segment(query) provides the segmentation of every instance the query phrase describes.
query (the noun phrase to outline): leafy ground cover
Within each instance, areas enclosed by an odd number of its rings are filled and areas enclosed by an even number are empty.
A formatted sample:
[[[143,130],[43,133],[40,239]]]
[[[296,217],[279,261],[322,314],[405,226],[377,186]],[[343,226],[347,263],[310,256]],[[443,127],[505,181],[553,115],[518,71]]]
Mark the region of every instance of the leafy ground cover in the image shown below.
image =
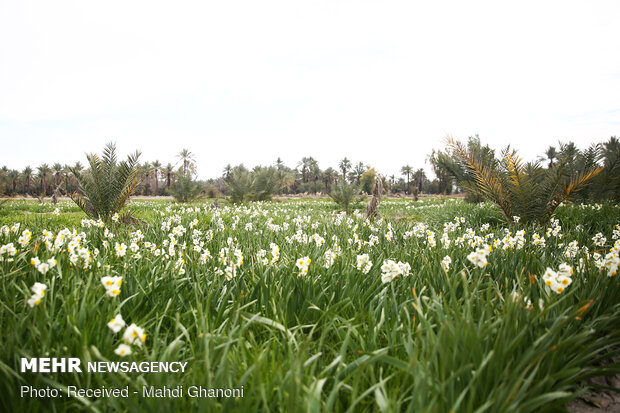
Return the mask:
[[[546,225],[505,224],[498,207],[450,199],[425,201],[387,200],[379,207],[380,220],[368,221],[361,214],[343,215],[328,200],[299,200],[214,207],[210,201],[185,206],[166,201],[139,201],[127,205],[139,222],[135,226],[109,225],[91,220],[69,201],[54,205],[16,200],[0,206],[0,374],[0,405],[4,411],[75,410],[160,410],[202,408],[218,411],[323,411],[508,412],[557,411],[584,392],[591,377],[618,373],[618,364],[601,363],[617,356],[620,345],[620,284],[617,276],[620,241],[620,209],[614,205],[562,205]],[[86,388],[125,387],[142,392],[142,386],[244,388],[243,398],[24,398],[18,393],[21,385],[62,389],[70,385]],[[128,373],[20,374],[20,357],[77,357],[85,361],[188,361],[188,368],[184,374]]]

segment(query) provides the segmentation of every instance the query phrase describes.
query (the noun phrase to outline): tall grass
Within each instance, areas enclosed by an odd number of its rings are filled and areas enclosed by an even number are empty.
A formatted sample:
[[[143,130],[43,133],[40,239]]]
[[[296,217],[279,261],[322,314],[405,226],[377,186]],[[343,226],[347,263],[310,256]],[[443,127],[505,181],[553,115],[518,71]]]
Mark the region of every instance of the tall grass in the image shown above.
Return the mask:
[[[358,216],[335,216],[328,201],[297,202],[216,208],[157,203],[129,204],[135,215],[146,222],[140,259],[116,256],[112,247],[105,248],[102,228],[79,228],[72,207],[56,217],[47,212],[26,224],[34,234],[30,245],[18,251],[13,262],[0,261],[0,350],[0,405],[3,411],[83,410],[160,411],[199,409],[218,411],[317,411],[514,412],[555,411],[580,394],[582,381],[592,375],[618,373],[618,365],[596,367],[598,360],[617,354],[620,343],[620,286],[617,278],[599,272],[590,256],[581,253],[572,261],[562,256],[563,249],[549,239],[545,249],[529,244],[518,250],[494,250],[485,269],[475,267],[466,259],[471,247],[428,247],[424,238],[403,238],[412,221],[392,220],[393,241],[386,240],[388,218],[369,224]],[[144,346],[122,361],[188,361],[186,374],[23,374],[18,371],[20,357],[78,357],[83,360],[120,360],[113,351],[121,340],[105,324],[120,311],[126,321],[142,326],[149,335]],[[40,399],[20,398],[19,385],[65,389],[69,384],[87,388],[126,386],[141,393],[143,385],[162,386],[244,387],[243,399],[150,399],[134,396],[124,399]],[[492,220],[491,231],[501,238],[505,232],[494,209],[450,201],[442,206],[423,208],[410,202],[383,202],[381,216],[396,212],[429,222],[439,238],[444,223],[462,215],[467,221],[452,237]],[[59,264],[43,276],[29,263],[31,256],[51,257],[42,244],[34,252],[43,228],[54,232],[71,225],[86,233],[88,249],[101,251],[88,271],[71,266],[66,253],[55,254]],[[595,231],[603,231],[611,244],[613,227],[618,221],[618,207],[606,205],[603,211],[567,206],[557,210],[563,226],[563,243],[579,238],[584,245]],[[175,215],[188,230],[177,242],[186,242],[184,274],[175,269],[175,259],[154,256],[143,247],[144,240],[161,245],[170,232],[161,229],[161,221]],[[546,267],[557,267],[563,261],[576,267],[572,285],[561,296],[547,290],[539,279]],[[218,252],[230,236],[243,252],[244,262],[233,280],[216,274]],[[203,265],[193,250],[190,222],[196,218],[203,234],[211,228],[215,236],[204,244],[215,258]],[[385,258],[411,263],[411,275],[383,285],[380,266]],[[121,296],[107,298],[99,279],[108,274],[124,276]],[[327,240],[323,246],[286,241],[298,228],[293,219],[299,215],[299,229],[309,235],[317,233]],[[26,304],[30,287],[36,281],[49,285],[42,304],[30,309]],[[268,250],[271,241],[281,246],[280,261],[266,266],[255,256],[260,249]],[[333,245],[335,234],[343,251],[330,268],[323,268],[325,250]],[[355,268],[356,254],[368,253],[374,265],[366,276]],[[300,279],[294,260],[307,255],[313,260],[308,274]],[[375,246],[348,244],[355,231],[363,241],[376,234],[380,239]],[[109,243],[128,241],[134,228],[120,227]],[[532,300],[531,309],[511,298],[514,291]],[[16,241],[19,233],[0,234],[0,245]],[[276,232],[268,228],[267,221],[280,225],[289,223],[289,229]],[[439,263],[446,254],[452,257],[451,269],[444,271]],[[0,226],[17,216],[19,205],[12,206],[16,214],[0,217]],[[578,258],[584,258],[584,269],[578,270]],[[527,226],[527,236],[540,228]]]

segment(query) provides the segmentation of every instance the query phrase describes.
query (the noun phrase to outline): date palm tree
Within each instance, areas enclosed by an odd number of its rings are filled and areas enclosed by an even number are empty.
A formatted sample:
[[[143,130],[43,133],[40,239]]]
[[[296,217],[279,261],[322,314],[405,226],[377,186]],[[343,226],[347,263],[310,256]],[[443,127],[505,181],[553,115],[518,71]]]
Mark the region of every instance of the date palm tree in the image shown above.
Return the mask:
[[[339,179],[338,183],[332,187],[332,189],[329,194],[329,195],[334,201],[337,205],[344,209],[344,210],[348,215],[351,209],[351,205],[355,199],[355,198],[360,192],[359,186],[352,184],[347,183],[345,179]]]
[[[428,179],[427,178],[424,169],[420,168],[421,169],[416,170],[413,174],[414,181],[418,190],[418,192],[421,192],[423,187],[424,182]]]
[[[151,164],[154,176],[155,191],[154,195],[157,196],[159,195],[159,174],[162,167],[162,164],[157,160],[156,160]]]
[[[233,168],[231,164],[228,164],[224,167],[223,172],[223,177],[225,181],[228,181],[230,178]]]
[[[9,170],[7,174],[8,179],[9,177],[9,182],[11,183],[12,191],[12,195],[16,194],[18,178],[19,178],[19,172],[16,170]]]
[[[193,153],[187,149],[182,149],[180,153],[177,156],[182,164],[181,166],[183,175],[189,173],[195,174],[195,159]]]
[[[548,167],[549,169],[553,167],[554,165],[554,161],[557,159],[558,153],[555,147],[550,145],[544,153],[546,158],[544,159],[548,160]]]
[[[337,171],[330,167],[328,167],[323,173],[323,179],[325,186],[325,193],[329,193],[331,190],[331,186],[336,182],[339,177],[339,173]]]
[[[41,192],[43,197],[46,196],[47,190],[47,181],[46,183],[47,176],[50,172],[51,170],[48,165],[44,163],[38,167],[37,168],[38,172],[38,176],[40,177],[41,188]]]
[[[348,170],[351,168],[351,161],[347,158],[345,157],[340,161],[338,166],[340,170],[342,173],[343,179],[346,179]]]
[[[25,180],[25,188],[26,194],[29,194],[30,192],[31,181],[33,172],[32,168],[29,167],[31,166],[27,166],[23,169],[22,174]]]
[[[57,162],[58,163],[54,163],[51,169],[52,169],[53,177],[53,187],[57,187],[62,177],[63,169],[64,169],[63,165]]]
[[[571,198],[574,194],[588,185],[591,180],[601,172],[602,168],[585,168],[574,173],[569,173],[568,160],[560,160],[556,167],[549,169],[541,167],[539,163],[524,163],[514,150],[506,149],[503,153],[503,159],[499,162],[488,162],[483,160],[461,143],[450,138],[447,143],[449,147],[462,164],[473,176],[473,184],[482,196],[498,205],[509,222],[513,222],[513,217],[518,216],[525,223],[540,222],[547,222],[555,210],[563,201]]]
[[[150,182],[151,178],[152,168],[151,164],[148,162],[144,162],[140,168],[141,174],[141,180],[143,181],[144,185],[144,189],[143,194],[146,195],[150,195],[151,190],[150,192],[151,187]]]
[[[166,179],[166,189],[169,190],[172,182],[174,178],[175,174],[173,164],[169,163],[163,168],[162,173]]]
[[[75,176],[79,185],[79,190],[71,196],[75,203],[89,216],[95,219],[102,219],[105,223],[109,223],[114,214],[121,212],[138,185],[140,171],[138,166],[139,152],[128,155],[127,160],[119,162],[117,161],[116,148],[115,144],[110,142],[106,146],[101,157],[94,153],[87,155],[88,163],[90,167],[86,172],[81,172],[72,167],[72,172]],[[131,217],[126,213],[122,218],[127,221]]]
[[[401,168],[401,175],[402,175],[406,176],[406,193],[409,194],[410,186],[410,177],[413,171],[413,169],[410,165],[406,165],[402,167]]]
[[[362,174],[366,171],[366,167],[364,166],[363,162],[358,162],[355,166],[353,170],[354,178],[357,185],[360,185],[360,181]]]

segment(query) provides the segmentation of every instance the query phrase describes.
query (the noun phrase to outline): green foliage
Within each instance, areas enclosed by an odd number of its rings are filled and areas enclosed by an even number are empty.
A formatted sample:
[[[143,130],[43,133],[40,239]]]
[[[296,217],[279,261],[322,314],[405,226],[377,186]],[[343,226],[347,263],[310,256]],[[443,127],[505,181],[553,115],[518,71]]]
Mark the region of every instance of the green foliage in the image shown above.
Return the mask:
[[[367,194],[372,194],[375,181],[377,174],[376,170],[373,168],[369,168],[361,175],[360,182],[361,187],[363,192]]]
[[[356,197],[360,192],[360,187],[354,184],[349,184],[343,179],[339,179],[338,183],[333,187],[329,195],[334,201],[337,205],[341,207],[347,214],[350,213],[351,206]]]
[[[198,253],[185,253],[182,275],[163,254],[158,257],[140,243],[140,258],[130,251],[118,258],[113,248],[105,248],[102,228],[82,228],[86,235],[80,247],[100,249],[87,271],[72,262],[66,247],[53,254],[47,247],[32,251],[44,228],[56,234],[65,227],[79,226],[80,209],[62,201],[60,217],[52,214],[54,206],[30,200],[10,201],[11,216],[0,216],[0,225],[22,222],[21,230],[2,237],[2,244],[16,241],[26,227],[33,232],[32,244],[20,250],[13,261],[1,260],[0,319],[0,410],[9,412],[68,411],[307,411],[351,412],[366,411],[457,412],[563,412],[566,402],[582,394],[585,378],[618,373],[617,355],[620,344],[620,280],[600,271],[583,250],[571,261],[551,238],[543,248],[527,242],[522,249],[493,249],[486,269],[474,267],[466,258],[471,249],[466,245],[430,248],[425,237],[402,238],[411,223],[387,219],[374,222],[375,233],[362,217],[350,216],[351,223],[337,223],[326,200],[308,199],[247,207],[234,205],[227,209],[188,208],[165,201],[130,201],[135,215],[150,224],[144,240],[160,246],[170,237],[160,224],[174,216],[188,229],[197,220],[196,229],[216,234],[207,247],[213,252],[228,246],[226,239],[234,239],[245,259],[233,280],[217,274],[221,260],[200,261]],[[454,240],[494,218],[489,233],[500,239],[509,227],[495,219],[500,209],[489,203],[469,204],[455,200],[383,200],[379,209],[395,217],[415,213],[438,235],[455,216],[465,217],[466,223],[449,237]],[[20,357],[76,357],[86,361],[138,362],[163,361],[188,362],[184,373],[131,373],[29,374],[20,372]],[[606,203],[601,210],[570,205],[557,207],[564,242],[588,240],[600,229],[608,239],[606,250],[614,244],[611,238],[619,207]],[[265,231],[261,237],[243,229],[249,223],[264,229],[267,222],[292,224],[296,213],[311,217],[300,225],[304,233],[325,232],[325,246],[287,242],[290,231]],[[148,339],[126,358],[114,354],[124,332],[114,333],[105,325],[120,312],[125,322],[143,327]],[[571,286],[560,295],[547,291],[540,277],[547,267],[556,268],[563,261],[576,268]],[[244,398],[188,398],[188,386],[211,388],[245,388]],[[411,275],[383,285],[380,267],[386,258],[411,263]],[[129,388],[129,397],[67,397],[67,385],[82,388]],[[143,386],[172,387],[183,385],[184,397],[141,398]],[[19,397],[21,385],[61,390],[62,398]],[[124,277],[120,297],[107,297],[100,278],[109,274]],[[273,242],[281,247],[279,262],[267,265],[253,257]],[[362,241],[387,232],[389,222],[395,236],[391,241],[382,236],[373,247],[350,245],[345,241],[357,233]],[[26,302],[36,281],[49,286],[41,304],[30,309]],[[29,263],[35,255],[44,261],[53,256],[58,264],[43,275]],[[374,264],[367,275],[356,269],[356,255],[368,252]],[[324,252],[338,242],[343,250],[330,268],[324,268]],[[308,255],[312,260],[307,276],[298,277],[295,260]],[[113,240],[129,245],[132,235],[122,226]],[[178,246],[192,243],[192,230],[178,237]],[[453,259],[450,269],[444,272],[439,263],[447,254]],[[521,227],[531,234],[534,227]]]
[[[71,169],[79,185],[78,191],[70,196],[74,202],[89,216],[95,219],[101,219],[108,224],[113,215],[120,212],[128,201],[139,182],[138,176],[139,172],[137,165],[140,152],[136,151],[128,156],[126,161],[117,162],[116,148],[115,144],[110,142],[106,146],[101,157],[94,153],[87,155],[87,159],[90,167],[87,171],[81,172],[75,168]]]
[[[602,163],[603,169],[600,174],[593,179],[591,185],[578,193],[577,198],[582,201],[601,201],[608,200],[620,202],[620,141],[615,137],[611,137],[609,141],[599,144],[593,145],[577,157],[577,167],[590,166],[598,163]]]
[[[545,169],[537,163],[525,163],[517,156],[516,151],[507,148],[503,153],[503,161],[497,161],[488,151],[486,156],[480,156],[479,152],[473,151],[458,141],[450,140],[449,146],[453,154],[461,164],[458,169],[466,169],[458,173],[461,185],[495,203],[502,211],[508,221],[512,222],[514,216],[519,216],[525,223],[547,221],[562,202],[569,199],[578,191],[585,187],[595,176],[601,172],[602,168],[587,167],[568,176],[565,170],[566,162],[560,162],[551,169]]]
[[[192,174],[188,172],[186,173],[179,173],[175,182],[171,187],[171,192],[173,196],[177,202],[186,203],[193,201],[199,198],[201,191],[199,183],[193,179]]]
[[[249,171],[242,166],[235,168],[230,174],[227,183],[228,192],[233,203],[238,203],[252,201],[263,201],[270,200],[273,195],[278,191],[281,180],[281,174],[273,167],[257,167],[253,171]]]

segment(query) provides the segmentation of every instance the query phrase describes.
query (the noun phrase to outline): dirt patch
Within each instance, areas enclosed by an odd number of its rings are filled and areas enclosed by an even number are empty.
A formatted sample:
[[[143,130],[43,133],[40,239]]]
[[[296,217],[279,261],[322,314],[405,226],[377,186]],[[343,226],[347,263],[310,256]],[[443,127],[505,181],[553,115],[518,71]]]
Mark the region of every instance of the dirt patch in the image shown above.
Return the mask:
[[[597,377],[587,380],[587,386],[594,388],[565,406],[571,413],[589,413],[612,412],[620,412],[620,374],[612,376],[603,376]],[[616,356],[614,359],[601,362],[601,366],[611,366],[620,363],[620,356]]]

